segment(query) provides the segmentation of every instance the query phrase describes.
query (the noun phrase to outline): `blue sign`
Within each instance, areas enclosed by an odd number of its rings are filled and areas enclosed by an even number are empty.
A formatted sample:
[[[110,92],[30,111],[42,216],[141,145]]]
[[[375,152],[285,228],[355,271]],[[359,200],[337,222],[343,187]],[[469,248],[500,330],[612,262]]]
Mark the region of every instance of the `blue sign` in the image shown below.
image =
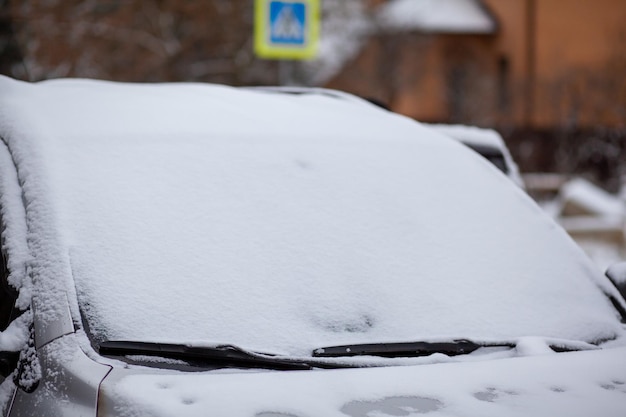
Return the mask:
[[[270,1],[270,42],[274,44],[301,45],[305,45],[306,11],[306,5],[303,3],[296,3],[281,1]]]

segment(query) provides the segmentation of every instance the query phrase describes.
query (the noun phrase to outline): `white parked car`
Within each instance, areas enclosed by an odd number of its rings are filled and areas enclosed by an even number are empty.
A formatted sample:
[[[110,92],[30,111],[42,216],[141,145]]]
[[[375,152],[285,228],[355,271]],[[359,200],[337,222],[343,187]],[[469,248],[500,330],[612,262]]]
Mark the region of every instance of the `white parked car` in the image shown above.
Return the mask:
[[[0,402],[3,416],[94,416],[365,417],[394,416],[623,416],[626,409],[626,303],[610,280],[602,276],[562,229],[521,190],[471,150],[425,126],[351,96],[319,90],[298,93],[197,84],[134,85],[84,80],[56,80],[31,84],[0,77],[0,197],[3,262],[0,308]]]
[[[485,158],[511,179],[515,183],[524,189],[524,184],[517,165],[511,155],[501,135],[495,129],[483,128],[473,126],[444,124],[428,124],[429,127],[464,144]]]

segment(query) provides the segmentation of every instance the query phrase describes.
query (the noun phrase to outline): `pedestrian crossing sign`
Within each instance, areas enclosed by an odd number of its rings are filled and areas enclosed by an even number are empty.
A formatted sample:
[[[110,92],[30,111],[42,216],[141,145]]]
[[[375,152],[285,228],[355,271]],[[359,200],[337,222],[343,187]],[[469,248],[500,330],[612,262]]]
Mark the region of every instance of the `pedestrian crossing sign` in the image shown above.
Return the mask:
[[[275,59],[310,59],[316,57],[319,35],[319,0],[255,0],[255,26],[254,30],[255,46],[255,52],[260,58]]]

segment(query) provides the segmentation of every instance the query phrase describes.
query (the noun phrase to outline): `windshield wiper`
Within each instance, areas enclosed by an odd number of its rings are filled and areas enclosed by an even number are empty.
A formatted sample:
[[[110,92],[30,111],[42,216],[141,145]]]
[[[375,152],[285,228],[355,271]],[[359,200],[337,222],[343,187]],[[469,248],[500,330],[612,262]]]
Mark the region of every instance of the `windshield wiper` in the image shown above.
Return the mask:
[[[279,358],[274,355],[248,351],[233,345],[220,345],[212,347],[197,347],[178,344],[158,343],[130,341],[106,341],[99,344],[99,353],[104,356],[127,356],[131,355],[161,357],[171,359],[178,359],[190,363],[200,365],[214,365],[219,368],[225,367],[258,368],[281,370],[308,370],[321,366],[297,360],[291,360],[287,358]]]
[[[482,347],[515,347],[515,344],[503,342],[504,343],[496,343],[480,344],[464,339],[460,339],[447,342],[427,342],[385,343],[348,345],[319,348],[312,352],[312,356],[319,357],[365,356],[363,355],[386,357],[413,357],[428,356],[435,353],[441,353],[450,356],[469,354]]]

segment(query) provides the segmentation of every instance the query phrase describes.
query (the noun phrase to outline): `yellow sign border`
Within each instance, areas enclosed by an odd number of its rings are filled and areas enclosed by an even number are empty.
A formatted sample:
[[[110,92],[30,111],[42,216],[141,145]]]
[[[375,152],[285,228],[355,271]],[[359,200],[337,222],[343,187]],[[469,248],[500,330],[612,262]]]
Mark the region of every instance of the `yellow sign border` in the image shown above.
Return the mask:
[[[270,37],[269,6],[270,2],[276,0],[255,0],[254,39],[254,51],[258,57],[268,59],[299,59],[304,60],[314,58],[317,54],[319,41],[320,27],[320,4],[319,0],[280,0],[289,3],[306,3],[307,17],[307,24],[305,36],[306,41],[304,46],[278,46],[274,45],[269,41]]]

